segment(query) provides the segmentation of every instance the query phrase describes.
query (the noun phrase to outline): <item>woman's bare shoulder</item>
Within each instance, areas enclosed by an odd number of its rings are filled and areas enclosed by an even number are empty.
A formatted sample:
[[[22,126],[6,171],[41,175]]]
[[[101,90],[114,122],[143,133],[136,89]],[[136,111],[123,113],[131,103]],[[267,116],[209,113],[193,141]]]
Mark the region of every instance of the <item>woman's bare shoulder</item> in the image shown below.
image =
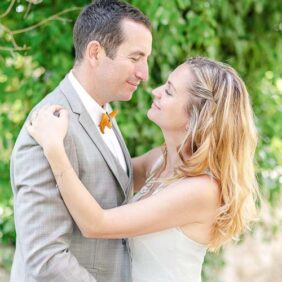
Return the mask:
[[[185,199],[186,196],[189,202],[192,197],[195,202],[199,204],[204,205],[211,208],[218,207],[219,201],[220,191],[218,183],[215,179],[208,175],[200,175],[202,176],[190,177],[186,177],[175,183],[170,185],[173,189],[177,188]]]

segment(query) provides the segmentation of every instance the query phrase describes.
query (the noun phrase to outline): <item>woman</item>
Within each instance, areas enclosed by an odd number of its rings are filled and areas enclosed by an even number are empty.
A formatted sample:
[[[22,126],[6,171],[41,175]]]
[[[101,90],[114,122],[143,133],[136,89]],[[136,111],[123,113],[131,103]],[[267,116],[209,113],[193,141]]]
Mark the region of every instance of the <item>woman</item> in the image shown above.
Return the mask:
[[[254,171],[253,161],[256,144],[256,132],[248,94],[244,84],[237,74],[230,66],[204,58],[191,58],[178,67],[171,73],[167,82],[153,91],[154,100],[147,116],[160,127],[164,136],[165,144],[163,148],[155,148],[144,155],[133,159],[134,173],[134,187],[136,194],[128,205],[105,210],[93,199],[76,175],[65,153],[63,142],[68,126],[67,112],[58,105],[44,107],[34,114],[28,127],[29,132],[43,148],[55,176],[62,196],[69,210],[84,236],[91,238],[130,238],[134,282],[155,281],[165,282],[170,281],[200,281],[202,264],[207,249],[216,249],[226,241],[242,233],[256,215],[255,201],[258,191]]]

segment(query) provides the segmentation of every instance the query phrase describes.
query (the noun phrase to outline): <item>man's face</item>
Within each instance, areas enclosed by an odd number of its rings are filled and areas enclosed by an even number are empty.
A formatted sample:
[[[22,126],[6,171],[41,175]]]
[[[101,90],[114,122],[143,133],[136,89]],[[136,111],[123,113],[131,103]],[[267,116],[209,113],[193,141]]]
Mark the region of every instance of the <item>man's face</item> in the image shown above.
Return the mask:
[[[96,76],[96,80],[99,84],[99,92],[101,92],[105,98],[105,102],[118,101],[127,101],[131,99],[133,93],[137,88],[140,82],[148,79],[148,56],[150,55],[152,46],[152,36],[150,31],[143,25],[127,19],[124,19],[121,24],[124,37],[124,41],[117,49],[114,59],[112,59],[104,55],[101,60],[97,68]]]

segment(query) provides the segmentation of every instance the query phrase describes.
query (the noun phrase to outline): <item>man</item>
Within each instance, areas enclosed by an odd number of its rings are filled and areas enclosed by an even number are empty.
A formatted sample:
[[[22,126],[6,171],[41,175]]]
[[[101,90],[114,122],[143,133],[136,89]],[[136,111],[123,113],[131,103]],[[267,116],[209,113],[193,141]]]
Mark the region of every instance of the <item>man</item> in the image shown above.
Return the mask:
[[[69,111],[70,122],[68,134],[65,139],[65,146],[72,164],[83,183],[103,208],[112,208],[126,203],[132,190],[132,170],[129,153],[111,113],[106,113],[109,108],[108,102],[130,100],[139,83],[148,77],[147,59],[151,52],[152,39],[149,21],[140,11],[126,3],[112,0],[99,0],[86,7],[79,16],[74,27],[74,42],[76,55],[74,67],[55,90],[36,106],[36,108],[46,104],[60,104]],[[17,244],[10,281],[34,282],[69,281],[127,282],[131,280],[129,252],[126,240],[88,239],[83,237],[70,215],[60,196],[50,168],[41,148],[29,135],[23,126],[13,151],[11,162],[11,178],[14,195],[14,207],[17,236]],[[101,116],[112,123],[105,127],[100,125]]]

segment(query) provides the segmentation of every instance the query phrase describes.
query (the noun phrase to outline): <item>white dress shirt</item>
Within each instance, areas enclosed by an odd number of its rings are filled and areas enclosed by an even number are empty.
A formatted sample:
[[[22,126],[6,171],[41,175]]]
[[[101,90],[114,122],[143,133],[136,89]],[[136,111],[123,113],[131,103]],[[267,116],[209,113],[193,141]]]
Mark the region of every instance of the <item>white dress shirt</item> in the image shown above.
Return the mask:
[[[102,114],[107,112],[111,112],[112,110],[109,104],[104,105],[104,107],[101,107],[86,91],[74,75],[71,70],[68,75],[68,78],[76,91],[84,106],[89,114],[102,138],[112,153],[120,163],[125,172],[127,169],[125,158],[118,140],[115,134],[113,129],[109,129],[108,127],[105,127],[104,134],[100,131],[99,124],[101,120]]]

